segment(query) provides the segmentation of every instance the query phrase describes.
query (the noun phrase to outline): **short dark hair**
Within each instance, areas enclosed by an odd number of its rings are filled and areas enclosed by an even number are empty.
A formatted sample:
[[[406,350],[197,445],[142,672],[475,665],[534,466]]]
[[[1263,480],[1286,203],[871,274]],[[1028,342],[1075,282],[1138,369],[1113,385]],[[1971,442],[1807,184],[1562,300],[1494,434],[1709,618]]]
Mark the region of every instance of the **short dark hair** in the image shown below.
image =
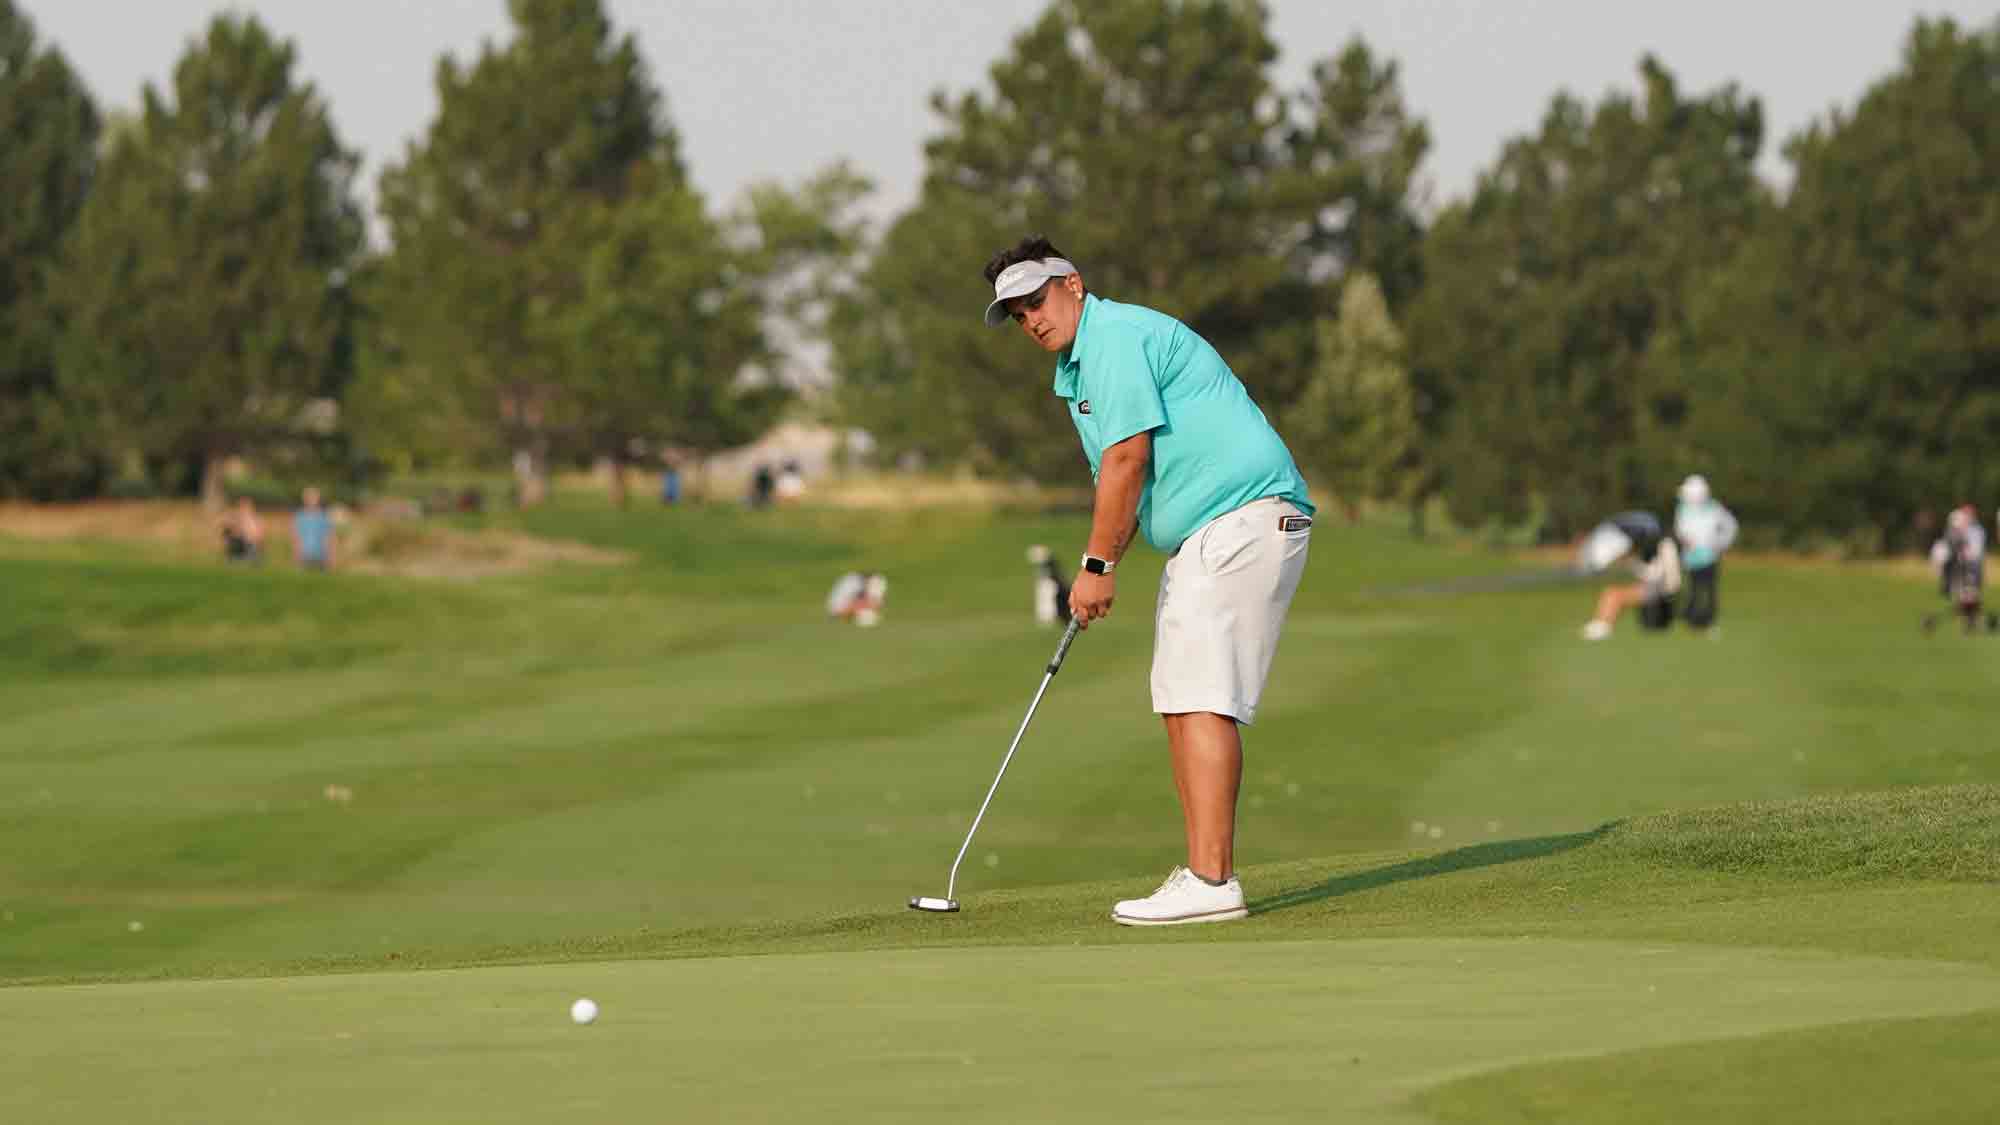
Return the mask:
[[[1000,251],[985,265],[984,276],[988,284],[992,284],[1003,270],[1019,262],[1037,260],[1053,257],[1066,258],[1045,236],[1037,235],[1024,238],[1012,248]]]

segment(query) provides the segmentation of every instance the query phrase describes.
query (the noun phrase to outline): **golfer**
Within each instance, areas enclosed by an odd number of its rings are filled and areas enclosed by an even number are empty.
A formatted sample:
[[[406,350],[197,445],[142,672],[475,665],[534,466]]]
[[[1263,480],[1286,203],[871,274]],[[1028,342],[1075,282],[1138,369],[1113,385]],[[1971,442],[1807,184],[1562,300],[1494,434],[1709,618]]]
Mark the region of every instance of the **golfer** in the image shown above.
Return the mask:
[[[1715,623],[1719,610],[1719,562],[1733,543],[1738,531],[1738,524],[1732,513],[1712,496],[1708,480],[1698,473],[1685,478],[1678,491],[1679,502],[1675,516],[1675,536],[1684,546],[1684,560],[1687,568],[1688,594],[1683,616],[1691,628],[1702,631]]]
[[[1288,607],[1305,566],[1314,507],[1288,449],[1216,350],[1187,326],[1160,312],[1091,295],[1079,270],[1045,239],[1033,238],[995,256],[984,271],[996,294],[984,313],[989,327],[1013,320],[1038,346],[1057,356],[1053,391],[1065,401],[1096,482],[1092,525],[1081,567],[1070,589],[1070,610],[1083,627],[1110,614],[1116,595],[1116,570],[1136,532],[1168,556],[1155,609],[1152,706],[1163,718],[1184,819],[1186,859],[1150,897],[1116,903],[1113,920],[1126,925],[1164,925],[1231,920],[1248,914],[1234,867],[1235,814],[1243,761],[1239,727],[1253,721]]]

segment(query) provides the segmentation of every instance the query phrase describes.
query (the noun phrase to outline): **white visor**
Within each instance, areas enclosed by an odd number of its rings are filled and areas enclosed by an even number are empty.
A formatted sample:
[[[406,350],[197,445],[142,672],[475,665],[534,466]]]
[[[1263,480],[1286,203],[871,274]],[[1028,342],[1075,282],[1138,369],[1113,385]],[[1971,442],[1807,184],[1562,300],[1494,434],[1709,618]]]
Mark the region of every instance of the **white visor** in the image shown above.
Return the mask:
[[[984,319],[987,326],[992,327],[1005,323],[1011,318],[1004,305],[1007,300],[1032,294],[1048,280],[1077,273],[1076,267],[1065,258],[1051,257],[1042,259],[1018,262],[1001,271],[994,281],[995,298],[986,308]]]

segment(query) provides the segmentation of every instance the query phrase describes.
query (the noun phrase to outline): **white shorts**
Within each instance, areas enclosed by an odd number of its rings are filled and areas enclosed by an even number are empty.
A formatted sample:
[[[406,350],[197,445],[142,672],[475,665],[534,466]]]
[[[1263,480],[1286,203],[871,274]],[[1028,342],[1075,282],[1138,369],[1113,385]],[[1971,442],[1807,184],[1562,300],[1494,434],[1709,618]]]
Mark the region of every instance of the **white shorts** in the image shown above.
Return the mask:
[[[1294,526],[1303,514],[1287,500],[1266,497],[1218,517],[1194,532],[1169,559],[1163,572],[1156,610],[1156,637],[1151,679],[1153,709],[1160,714],[1207,712],[1228,715],[1245,724],[1252,723],[1289,606],[1302,575],[1308,554],[1310,520],[1289,530],[1283,522],[1289,516]]]

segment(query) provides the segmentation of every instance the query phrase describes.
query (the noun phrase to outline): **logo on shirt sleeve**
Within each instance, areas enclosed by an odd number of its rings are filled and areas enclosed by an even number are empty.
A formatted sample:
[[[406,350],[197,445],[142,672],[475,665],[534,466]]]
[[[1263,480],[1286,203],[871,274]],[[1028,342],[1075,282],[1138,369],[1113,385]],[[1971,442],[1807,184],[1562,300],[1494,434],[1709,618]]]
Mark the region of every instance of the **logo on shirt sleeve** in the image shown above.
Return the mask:
[[[1091,414],[1091,405],[1089,400],[1080,400],[1077,407],[1079,413],[1086,415]]]

